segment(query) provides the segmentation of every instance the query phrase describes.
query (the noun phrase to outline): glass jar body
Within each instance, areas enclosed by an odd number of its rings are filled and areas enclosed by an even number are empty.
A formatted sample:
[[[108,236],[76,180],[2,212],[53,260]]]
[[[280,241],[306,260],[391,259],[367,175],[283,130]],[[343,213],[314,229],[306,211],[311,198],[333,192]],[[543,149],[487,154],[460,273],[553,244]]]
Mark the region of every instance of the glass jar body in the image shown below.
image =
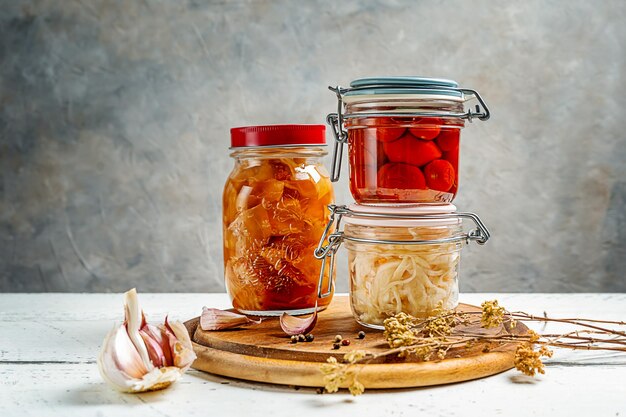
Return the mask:
[[[462,111],[462,107],[459,103],[444,101],[429,101],[410,104],[411,100],[399,102],[379,102],[366,106],[362,103],[347,104],[346,111],[354,116],[346,120],[348,135],[350,182],[350,191],[358,204],[403,204],[430,203],[439,204],[452,202],[458,190],[458,182],[460,130],[465,124],[460,118],[436,116],[438,112]],[[425,111],[435,116],[429,117],[417,117],[395,116],[409,111]],[[389,116],[358,116],[359,112],[380,112]]]
[[[303,314],[312,312],[317,302],[318,308],[325,308],[333,296],[317,300],[317,289],[321,264],[314,256],[314,251],[329,219],[328,205],[334,202],[333,189],[327,172],[320,160],[325,153],[323,147],[302,147],[243,148],[234,152],[235,166],[226,183],[223,196],[223,231],[225,280],[227,291],[235,308],[243,313],[258,315]],[[328,285],[328,280],[333,279],[326,269],[322,285]]]
[[[355,319],[364,326],[382,329],[384,320],[401,312],[417,317],[429,317],[440,303],[445,310],[455,308],[458,303],[458,278],[462,241],[426,244],[402,244],[357,242],[347,239],[345,245],[348,252],[351,308]],[[365,239],[394,240],[429,240],[442,239],[458,236],[461,232],[460,223],[451,225],[408,227],[381,227],[354,225],[345,225],[345,235]]]

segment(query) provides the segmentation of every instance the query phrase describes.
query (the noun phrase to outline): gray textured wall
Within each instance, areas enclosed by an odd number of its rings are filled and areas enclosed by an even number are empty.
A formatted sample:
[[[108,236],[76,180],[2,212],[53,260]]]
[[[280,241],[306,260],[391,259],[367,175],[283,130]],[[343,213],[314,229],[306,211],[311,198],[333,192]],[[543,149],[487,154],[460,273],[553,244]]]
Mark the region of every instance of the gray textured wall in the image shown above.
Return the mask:
[[[136,285],[142,291],[222,291],[220,211],[223,182],[233,163],[228,156],[229,126],[287,122],[318,123],[335,107],[334,97],[325,87],[363,76],[417,74],[452,78],[479,90],[494,110],[491,121],[468,126],[463,132],[459,208],[478,212],[490,227],[494,238],[487,246],[467,248],[462,264],[462,289],[470,291],[626,291],[626,37],[626,1],[540,1],[153,1],[2,1],[0,11],[0,291],[120,291]],[[349,201],[345,178],[336,192],[340,200]],[[345,261],[342,257],[339,289],[346,290]]]

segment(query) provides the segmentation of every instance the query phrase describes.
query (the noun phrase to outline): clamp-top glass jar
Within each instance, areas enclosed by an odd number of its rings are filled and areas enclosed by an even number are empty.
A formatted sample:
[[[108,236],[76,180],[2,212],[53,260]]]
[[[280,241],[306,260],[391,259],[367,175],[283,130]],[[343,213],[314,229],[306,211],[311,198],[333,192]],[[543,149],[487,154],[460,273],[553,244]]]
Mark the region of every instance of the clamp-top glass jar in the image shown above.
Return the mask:
[[[417,317],[429,317],[439,305],[447,309],[456,308],[458,301],[458,277],[461,250],[466,243],[473,240],[483,245],[490,237],[488,230],[474,213],[457,213],[455,205],[442,205],[425,205],[408,207],[370,206],[359,205],[345,206],[331,206],[331,219],[315,255],[325,263],[328,256],[332,266],[335,254],[343,241],[348,252],[351,307],[355,318],[361,325],[382,330],[384,320],[401,312]],[[462,219],[472,220],[477,228],[468,232],[463,231]],[[344,231],[339,230],[343,219]]]
[[[327,119],[333,130],[335,141],[331,178],[333,182],[339,179],[343,144],[348,143],[349,153],[350,191],[358,204],[386,204],[447,203],[453,201],[458,189],[458,171],[460,130],[468,119],[488,120],[489,111],[479,94],[473,90],[460,88],[455,81],[420,77],[385,77],[357,79],[351,82],[350,88],[328,87],[338,95],[338,111],[329,115]],[[465,110],[465,102],[476,98],[479,104],[473,109]]]
[[[325,154],[325,125],[275,125],[231,128],[232,156],[235,160],[235,166],[226,183],[223,196],[223,230],[225,281],[233,306],[242,313],[257,315],[304,314],[327,307],[333,296],[318,300],[317,293],[318,280],[321,274],[324,285],[332,287],[332,271],[320,271],[321,267],[313,253],[329,219],[328,205],[334,201],[333,187],[321,160]]]

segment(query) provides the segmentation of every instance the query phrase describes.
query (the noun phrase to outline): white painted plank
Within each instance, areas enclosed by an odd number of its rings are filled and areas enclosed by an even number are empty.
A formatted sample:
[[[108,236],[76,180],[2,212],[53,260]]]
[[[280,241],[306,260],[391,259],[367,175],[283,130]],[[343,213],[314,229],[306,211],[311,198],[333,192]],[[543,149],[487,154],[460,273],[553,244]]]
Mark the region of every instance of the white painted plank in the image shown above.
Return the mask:
[[[38,320],[55,321],[108,319],[115,320],[121,320],[123,316],[123,294],[66,294],[56,293],[34,294],[6,294],[0,294],[0,322],[11,321],[23,321]],[[183,320],[198,315],[204,305],[219,308],[225,308],[232,307],[226,294],[219,293],[209,294],[145,294],[139,293],[139,300],[142,307],[150,317],[162,318],[167,314],[175,318]]]
[[[524,377],[513,371],[477,381],[434,388],[373,392],[355,399],[347,395],[316,395],[315,390],[290,388],[231,380],[192,371],[175,387],[162,392],[136,396],[116,393],[104,385],[93,362],[104,335],[122,315],[122,297],[118,294],[0,294],[0,416],[53,415],[66,416],[81,415],[121,416],[158,415],[321,415],[455,415],[583,415],[624,415],[626,411],[625,354],[559,351],[547,365],[547,375],[534,379]],[[545,310],[552,316],[584,316],[619,320],[626,318],[626,294],[462,294],[462,301],[475,304],[495,297],[508,309],[540,314]],[[150,317],[162,317],[167,313],[183,321],[197,315],[203,304],[222,308],[230,306],[226,294],[139,294],[142,305]]]
[[[30,295],[16,294],[14,298],[6,294],[0,294],[0,302],[10,301],[0,304],[16,310],[4,309],[0,316],[0,361],[30,361],[93,362],[105,334],[122,319],[122,297],[118,294],[70,294]],[[513,310],[521,309],[538,314],[548,311],[554,316],[585,316],[612,319],[626,319],[626,294],[567,295],[547,294],[540,295],[500,294],[464,294],[461,301],[477,304],[485,300],[498,298],[503,306]],[[176,294],[172,295],[154,294],[142,294],[140,300],[150,320],[160,321],[169,313],[170,317],[184,321],[198,315],[203,304],[225,308],[229,306],[226,294]],[[583,353],[575,352],[573,356],[566,352],[567,357],[606,356],[612,354],[604,352]],[[556,331],[564,326],[550,324],[544,331]],[[26,309],[27,305],[36,305],[37,309]],[[535,325],[530,326],[540,331],[541,326]]]
[[[123,299],[121,294],[78,294],[44,293],[40,294],[2,293],[0,297],[0,321],[55,320],[71,320],[112,319],[121,317]],[[626,293],[590,293],[564,294],[558,293],[536,294],[494,293],[462,293],[461,302],[478,304],[482,301],[496,298],[510,310],[523,310],[531,313],[540,314],[546,311],[551,314],[598,314],[602,313],[619,314],[626,312]],[[231,307],[227,295],[222,293],[202,294],[191,294],[179,293],[169,294],[139,293],[139,300],[145,311],[154,316],[161,317],[168,313],[181,319],[194,315],[204,305],[220,308]]]
[[[449,415],[564,416],[621,416],[626,410],[626,386],[620,382],[625,370],[590,367],[549,368],[546,375],[533,380],[510,372],[471,382],[423,389],[373,391],[356,398],[344,393],[318,395],[315,390],[306,388],[298,389],[265,384],[254,384],[222,378],[193,371],[169,390],[139,395],[121,394],[112,390],[101,381],[95,366],[86,364],[42,366],[32,365],[5,365],[0,367],[0,414],[4,417],[21,416],[78,416],[91,415],[125,417],[146,415],[157,416],[289,416],[382,416]]]
[[[47,362],[51,361],[74,362],[94,362],[104,337],[113,327],[115,323],[120,323],[123,318],[123,298],[121,294],[0,294],[0,355],[0,361],[10,361]],[[160,323],[168,313],[170,318],[185,321],[199,315],[203,305],[208,305],[223,308],[231,307],[225,294],[140,294],[140,302],[150,322]]]

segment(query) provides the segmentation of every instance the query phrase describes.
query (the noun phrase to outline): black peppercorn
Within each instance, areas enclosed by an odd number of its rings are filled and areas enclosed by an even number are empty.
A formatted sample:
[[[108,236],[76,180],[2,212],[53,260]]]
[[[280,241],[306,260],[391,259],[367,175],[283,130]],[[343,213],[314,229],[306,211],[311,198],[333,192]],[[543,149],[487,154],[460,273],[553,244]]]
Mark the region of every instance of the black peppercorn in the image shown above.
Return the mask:
[[[339,349],[341,345],[339,344],[341,343],[334,343],[333,345],[333,349],[337,350],[338,349]]]
[[[291,338],[291,343],[295,344],[296,343],[298,342],[298,336],[296,335],[292,335]]]
[[[298,341],[301,342],[305,342],[306,340],[305,336],[304,334],[300,334],[296,337],[298,337]]]
[[[306,338],[306,342],[312,342],[314,339],[314,335],[312,334],[308,334],[304,337]]]
[[[364,339],[366,335],[364,331],[359,331],[358,336],[359,339]]]

